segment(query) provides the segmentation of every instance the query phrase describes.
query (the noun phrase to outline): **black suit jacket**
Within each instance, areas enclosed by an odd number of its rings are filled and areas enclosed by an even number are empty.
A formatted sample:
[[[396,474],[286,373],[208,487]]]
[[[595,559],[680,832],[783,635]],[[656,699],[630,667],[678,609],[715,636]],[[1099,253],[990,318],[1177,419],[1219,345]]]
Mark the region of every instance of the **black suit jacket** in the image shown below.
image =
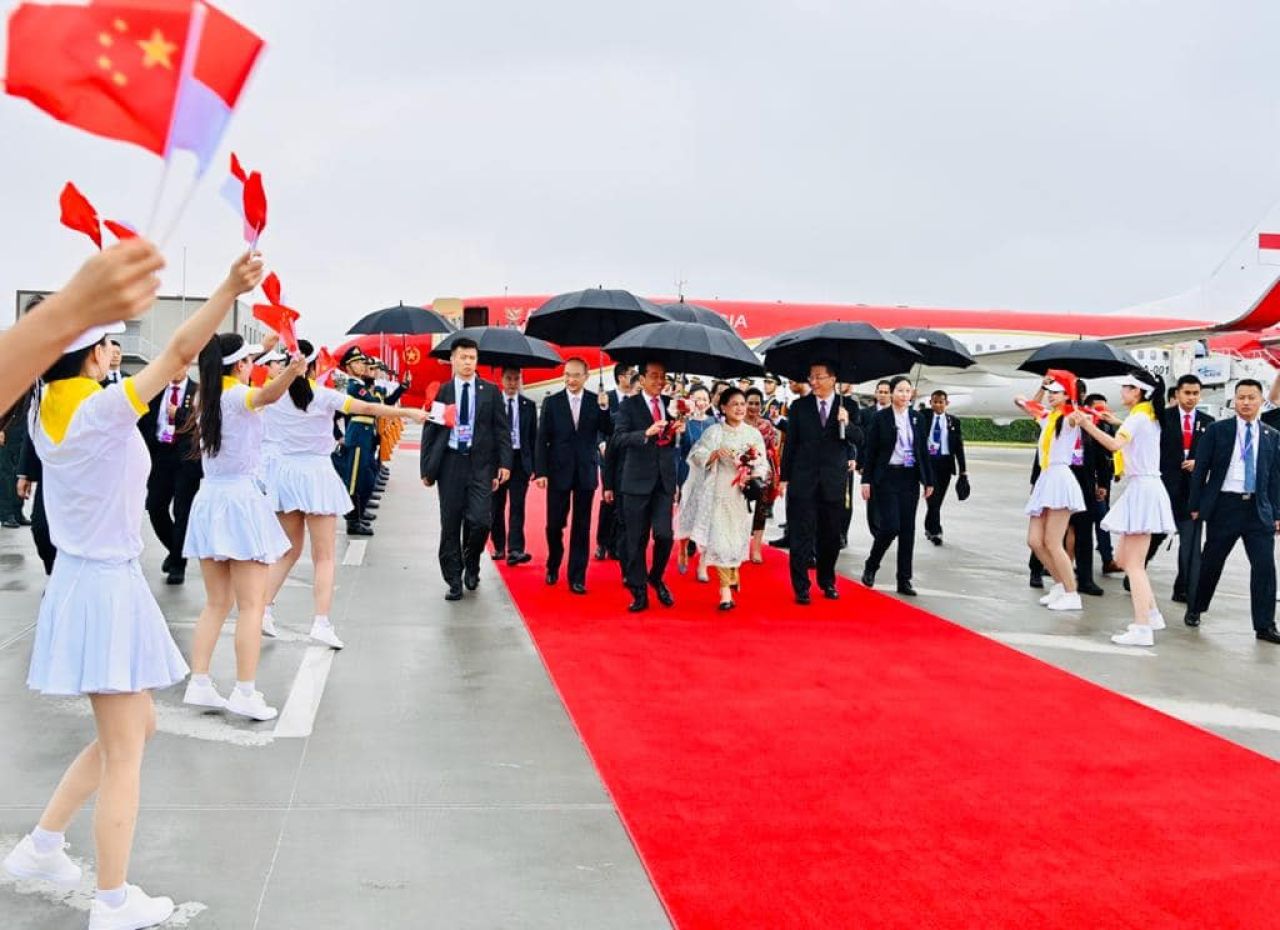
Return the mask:
[[[609,454],[613,454],[615,449],[622,452],[614,489],[624,494],[648,495],[657,488],[674,495],[677,484],[677,466],[678,444],[659,445],[656,437],[647,437],[644,432],[655,422],[645,394],[641,391],[622,400],[614,426],[614,435]],[[659,401],[665,413],[668,398],[660,396]]]
[[[538,426],[538,415],[536,402],[520,393],[517,399],[517,413],[519,421],[520,450],[512,449],[512,457],[513,463],[519,464],[525,473],[529,475],[535,474],[536,453]],[[510,420],[510,399],[504,392],[501,396],[501,402]]]
[[[960,422],[956,416],[946,413],[945,418],[947,437],[947,446],[950,455],[954,457],[957,474],[963,474],[967,471],[963,436]],[[932,410],[921,413],[919,420],[918,428],[927,452],[935,416]]]
[[[598,443],[602,437],[607,437],[613,433],[613,420],[609,413],[600,409],[597,394],[584,388],[580,402],[578,425],[575,429],[567,390],[561,390],[544,398],[536,445],[535,475],[548,479],[549,488],[557,491],[578,490],[594,490],[598,483],[600,461]]]
[[[511,469],[512,459],[510,427],[501,391],[493,384],[476,377],[473,437],[470,447],[470,459],[474,477],[477,472],[491,481],[499,468]],[[433,481],[438,480],[452,430],[440,423],[429,421],[425,425],[420,453],[420,476]],[[456,404],[454,379],[450,377],[440,388],[435,401],[447,405]]]
[[[157,427],[162,406],[167,404],[171,392],[169,383],[148,405],[148,411],[138,420],[138,427],[145,441],[153,462],[174,460],[190,462],[199,468],[199,457],[192,458],[191,453],[193,449],[192,434],[183,430],[193,409],[197,385],[192,379],[187,378],[175,422],[176,433],[174,442],[170,444],[160,443],[157,436]]]
[[[871,419],[871,426],[866,437],[866,450],[863,461],[863,481],[874,489],[883,483],[889,472],[890,462],[897,440],[897,428],[892,405],[875,412]],[[921,486],[931,487],[933,483],[932,472],[920,423],[923,415],[913,408],[908,410],[912,431],[916,473]]]
[[[1240,421],[1235,417],[1214,422],[1203,433],[1197,451],[1196,464],[1192,477],[1188,511],[1199,513],[1201,518],[1207,520],[1211,518],[1230,465]],[[1256,492],[1253,499],[1262,522],[1269,524],[1280,518],[1280,432],[1259,422],[1258,446],[1256,466]]]
[[[1165,410],[1161,425],[1160,470],[1162,479],[1170,498],[1175,519],[1180,521],[1189,519],[1188,505],[1190,497],[1192,475],[1181,468],[1184,458],[1182,446],[1182,412],[1177,406]],[[1204,433],[1215,420],[1200,411],[1194,411],[1190,452],[1187,458],[1196,460]]]
[[[780,466],[780,480],[793,484],[797,491],[817,486],[822,499],[834,502],[843,502],[849,475],[848,463],[856,458],[856,444],[860,431],[852,412],[843,436],[838,419],[838,409],[833,403],[824,426],[821,421],[817,398],[810,394],[795,400],[788,410],[787,429]]]
[[[33,483],[38,484],[42,481],[42,463],[37,453],[29,431],[23,441],[18,463],[17,476],[26,478]]]

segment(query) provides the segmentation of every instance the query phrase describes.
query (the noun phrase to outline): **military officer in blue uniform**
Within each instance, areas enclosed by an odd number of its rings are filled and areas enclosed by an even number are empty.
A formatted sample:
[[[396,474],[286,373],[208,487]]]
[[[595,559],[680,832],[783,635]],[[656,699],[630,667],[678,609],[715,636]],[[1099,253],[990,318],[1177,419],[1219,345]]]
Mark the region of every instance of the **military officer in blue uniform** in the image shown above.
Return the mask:
[[[373,532],[366,514],[366,509],[373,491],[378,472],[375,448],[377,434],[375,417],[351,415],[346,418],[346,424],[340,448],[335,454],[335,464],[352,498],[352,509],[347,515],[347,534],[353,536],[372,536]],[[369,403],[381,402],[366,383],[370,361],[357,346],[352,346],[341,357],[340,366],[347,375],[347,393],[355,399]]]

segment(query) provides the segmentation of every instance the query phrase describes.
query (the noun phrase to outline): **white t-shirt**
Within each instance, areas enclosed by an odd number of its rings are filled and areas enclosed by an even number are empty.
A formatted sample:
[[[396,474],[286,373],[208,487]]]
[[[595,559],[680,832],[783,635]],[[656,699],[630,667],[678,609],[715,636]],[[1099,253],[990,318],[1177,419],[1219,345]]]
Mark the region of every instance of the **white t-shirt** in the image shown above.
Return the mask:
[[[217,455],[212,457],[202,452],[203,471],[206,478],[254,477],[257,473],[261,457],[265,423],[260,411],[253,408],[250,403],[255,390],[237,381],[228,387],[228,379],[224,379],[224,385],[221,401],[222,424],[221,433],[221,446]]]
[[[41,425],[38,413],[33,410],[31,438],[43,466],[44,498],[51,539],[58,550],[80,558],[123,563],[136,558],[144,551],[141,530],[150,464],[149,450],[135,423],[148,409],[139,399],[130,378],[88,395],[74,411],[61,442],[55,444]]]
[[[322,386],[317,386],[312,382],[314,396],[306,411],[300,410],[288,394],[265,409],[267,439],[277,453],[282,455],[303,454],[329,455],[334,449],[333,418],[336,412],[348,413],[354,398],[344,393]]]
[[[1063,418],[1061,431],[1055,435],[1051,442],[1049,453],[1049,466],[1064,465],[1071,466],[1078,441],[1080,437],[1080,428],[1069,426]],[[1040,422],[1042,437],[1044,430],[1049,428],[1050,418],[1047,414]]]
[[[1160,444],[1161,430],[1157,423],[1144,414],[1138,413],[1128,415],[1117,434],[1131,438],[1122,450],[1124,467],[1124,477],[1160,476]]]

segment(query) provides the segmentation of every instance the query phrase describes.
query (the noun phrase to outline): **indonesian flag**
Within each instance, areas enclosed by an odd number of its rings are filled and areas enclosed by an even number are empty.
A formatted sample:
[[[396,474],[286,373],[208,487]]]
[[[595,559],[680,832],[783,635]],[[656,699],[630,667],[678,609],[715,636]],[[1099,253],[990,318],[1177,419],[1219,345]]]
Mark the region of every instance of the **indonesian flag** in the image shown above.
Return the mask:
[[[230,171],[220,190],[220,194],[232,207],[243,221],[243,235],[246,242],[254,248],[266,224],[267,204],[261,175],[258,171],[247,172],[233,151],[230,156]]]
[[[1260,264],[1280,265],[1280,233],[1258,233],[1258,258]]]

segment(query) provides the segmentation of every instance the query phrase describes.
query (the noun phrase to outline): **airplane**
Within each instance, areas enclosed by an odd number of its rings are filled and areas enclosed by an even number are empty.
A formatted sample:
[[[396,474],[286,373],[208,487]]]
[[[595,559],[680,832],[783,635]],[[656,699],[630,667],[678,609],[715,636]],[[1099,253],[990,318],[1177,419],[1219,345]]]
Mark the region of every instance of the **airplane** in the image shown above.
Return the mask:
[[[935,368],[916,371],[918,394],[926,397],[936,386],[948,390],[955,414],[992,416],[1003,423],[1019,415],[1011,400],[1018,393],[1033,393],[1037,377],[1016,369],[1037,346],[1061,339],[1093,338],[1135,351],[1140,362],[1168,379],[1174,368],[1194,370],[1197,359],[1226,358],[1244,363],[1244,373],[1270,382],[1276,373],[1268,348],[1280,342],[1280,207],[1278,203],[1232,250],[1207,279],[1184,294],[1110,313],[1049,312],[848,304],[825,304],[720,300],[690,300],[718,312],[750,346],[776,334],[826,320],[862,320],[885,330],[906,326],[943,330],[967,345],[979,363],[967,369]],[[406,403],[420,403],[427,388],[450,377],[448,363],[428,355],[440,336],[364,336],[339,346],[336,355],[352,344],[413,375],[414,386],[406,395]],[[430,307],[461,326],[491,325],[520,327],[550,295],[435,298]],[[561,347],[563,357],[582,356],[594,370],[591,386],[608,386],[609,359],[597,348]],[[560,370],[527,371],[525,390],[535,396],[560,386]],[[1214,377],[1219,385],[1241,375],[1231,365],[1225,377]],[[859,393],[870,393],[875,384],[857,385]],[[672,298],[654,297],[656,303],[672,303]]]

